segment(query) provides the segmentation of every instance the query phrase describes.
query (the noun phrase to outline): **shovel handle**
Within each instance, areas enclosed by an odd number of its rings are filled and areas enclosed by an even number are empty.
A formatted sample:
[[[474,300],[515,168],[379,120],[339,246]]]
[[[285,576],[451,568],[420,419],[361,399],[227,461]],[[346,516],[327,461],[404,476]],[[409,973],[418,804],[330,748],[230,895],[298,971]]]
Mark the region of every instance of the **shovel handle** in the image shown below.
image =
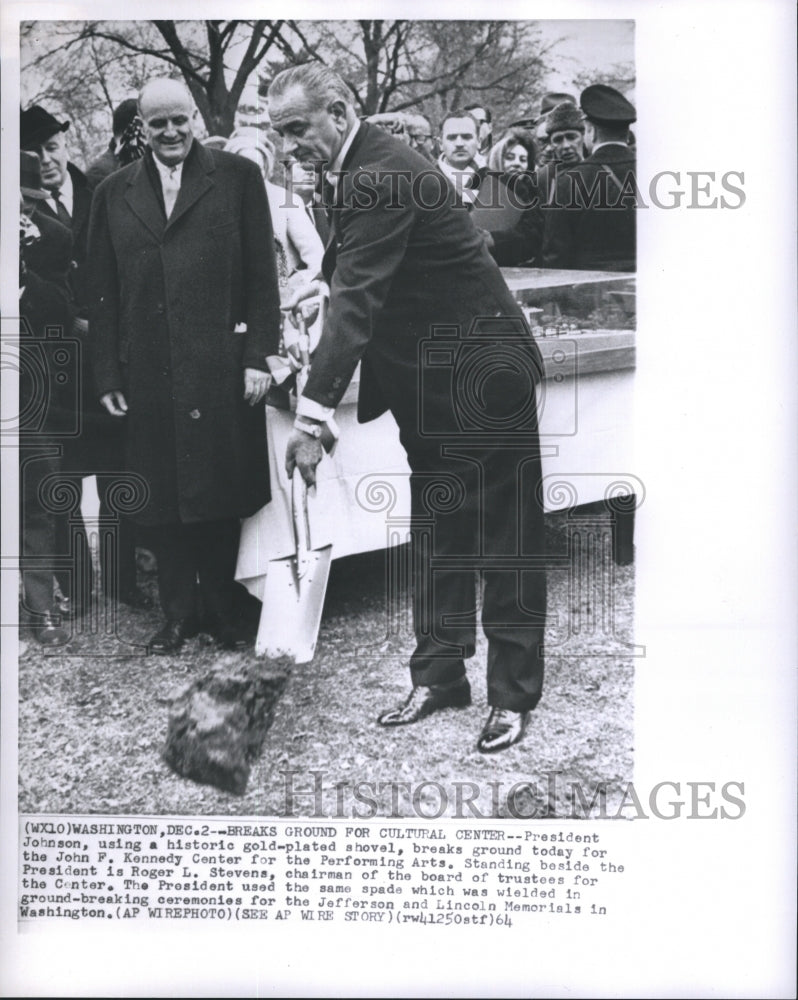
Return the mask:
[[[299,334],[298,339],[298,345],[301,364],[304,368],[310,364],[310,342],[306,318],[300,310],[297,315],[297,321]]]
[[[308,562],[308,555],[310,548],[310,534],[307,495],[307,487],[298,468],[294,468],[291,485],[291,508],[298,576],[300,578],[304,575]]]

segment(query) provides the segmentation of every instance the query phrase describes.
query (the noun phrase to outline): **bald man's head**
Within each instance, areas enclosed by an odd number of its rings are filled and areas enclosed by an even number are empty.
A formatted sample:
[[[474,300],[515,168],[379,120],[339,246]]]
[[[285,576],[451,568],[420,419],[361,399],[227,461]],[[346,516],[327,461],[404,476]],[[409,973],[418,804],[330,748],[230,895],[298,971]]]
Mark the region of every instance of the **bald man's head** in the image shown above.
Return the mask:
[[[186,159],[193,140],[194,108],[190,93],[183,83],[175,80],[163,78],[149,81],[142,89],[139,98],[139,110],[144,126],[145,137],[156,158],[168,166],[174,166]]]

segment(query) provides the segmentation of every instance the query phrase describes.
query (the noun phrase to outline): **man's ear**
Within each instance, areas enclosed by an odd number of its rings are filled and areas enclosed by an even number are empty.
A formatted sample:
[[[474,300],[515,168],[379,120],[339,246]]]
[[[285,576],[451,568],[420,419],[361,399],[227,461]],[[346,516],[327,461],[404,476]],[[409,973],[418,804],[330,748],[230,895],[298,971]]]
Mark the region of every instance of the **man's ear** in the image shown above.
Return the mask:
[[[333,100],[328,107],[328,111],[336,122],[341,123],[346,123],[347,114],[346,113],[346,104],[342,99]]]

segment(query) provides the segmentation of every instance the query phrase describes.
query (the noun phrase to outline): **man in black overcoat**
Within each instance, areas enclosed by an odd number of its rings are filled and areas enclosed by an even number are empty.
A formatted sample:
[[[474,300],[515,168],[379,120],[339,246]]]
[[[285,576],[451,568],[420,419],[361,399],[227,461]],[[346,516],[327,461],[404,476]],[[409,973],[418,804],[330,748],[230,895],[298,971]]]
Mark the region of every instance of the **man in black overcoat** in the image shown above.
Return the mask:
[[[482,570],[485,578],[482,624],[488,638],[488,700],[492,709],[477,744],[483,753],[504,749],[521,738],[527,713],[540,699],[543,674],[542,645],[545,610],[545,580],[536,397],[541,358],[498,268],[448,181],[412,148],[382,130],[357,121],[347,86],[334,72],[313,63],[279,73],[269,89],[270,121],[283,138],[285,153],[324,169],[332,226],[322,269],[330,287],[330,306],[287,448],[287,471],[297,467],[310,484],[321,456],[320,426],[340,400],[360,360],[358,416],[362,423],[389,409],[395,417],[411,470],[415,650],[410,663],[412,690],[403,705],[379,716],[382,726],[412,724],[437,710],[471,703],[464,661],[475,652],[476,570]]]
[[[627,144],[629,125],[637,119],[635,109],[623,95],[607,85],[591,85],[580,95],[580,105],[586,119],[593,127],[593,143],[591,155],[579,163],[561,166],[557,176],[554,202],[546,206],[543,248],[543,266],[551,268],[610,271],[634,271],[636,267],[636,222],[637,194],[635,153]]]
[[[87,246],[90,209],[95,185],[70,159],[65,137],[71,122],[61,122],[38,104],[20,112],[20,138],[22,149],[36,153],[40,161],[41,183],[48,197],[36,202],[35,220],[60,221],[72,234],[72,261],[68,277],[71,305],[71,335],[80,343],[80,433],[64,442],[62,472],[70,478],[76,498],[80,501],[84,477],[95,475],[100,503],[99,517],[104,525],[115,525],[115,546],[113,565],[104,564],[101,584],[106,597],[140,609],[151,607],[151,599],[136,586],[135,535],[132,521],[114,509],[113,498],[119,487],[120,458],[123,448],[121,427],[109,417],[98,401],[88,356]],[[79,508],[56,516],[56,529],[60,549],[71,546],[75,557],[72,570],[57,573],[63,597],[62,608],[78,615],[87,611],[93,586],[92,562]]]
[[[69,336],[71,316],[67,277],[70,267],[72,242],[69,230],[54,219],[35,213],[35,205],[47,198],[47,192],[41,188],[38,157],[32,152],[20,151],[21,213],[20,217],[19,470],[20,502],[20,565],[22,577],[23,617],[37,641],[44,646],[60,646],[69,641],[70,633],[63,625],[59,610],[54,603],[54,576],[70,555],[60,547],[56,529],[58,507],[63,488],[62,459],[64,441],[74,434],[77,426],[78,359]]]
[[[264,184],[257,166],[245,158],[205,148],[193,137],[194,108],[188,90],[178,81],[157,78],[144,86],[138,103],[149,150],[140,160],[108,177],[96,190],[89,235],[90,325],[96,388],[107,411],[126,424],[126,468],[140,477],[146,500],[136,519],[145,526],[158,562],[160,599],[167,623],[149,643],[153,653],[175,653],[198,630],[197,578],[205,623],[225,648],[239,648],[245,642],[233,616],[233,585],[241,517],[250,516],[270,499],[263,402],[268,386],[266,355],[277,353],[280,327],[279,296],[270,217]]]

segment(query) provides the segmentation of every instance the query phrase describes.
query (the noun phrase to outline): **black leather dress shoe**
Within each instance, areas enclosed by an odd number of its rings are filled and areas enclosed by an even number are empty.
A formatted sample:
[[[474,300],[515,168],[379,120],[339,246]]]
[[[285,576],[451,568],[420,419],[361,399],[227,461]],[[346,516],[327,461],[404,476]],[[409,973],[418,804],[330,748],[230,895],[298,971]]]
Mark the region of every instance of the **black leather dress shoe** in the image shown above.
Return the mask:
[[[520,740],[524,732],[527,713],[493,707],[477,742],[477,749],[482,753],[490,753],[499,751],[507,748]]]
[[[469,706],[471,702],[471,692],[469,682],[465,676],[456,681],[446,684],[414,687],[403,705],[380,715],[377,721],[382,726],[396,726],[414,723],[439,710],[450,707],[461,708]]]
[[[64,646],[71,638],[70,632],[62,627],[60,615],[48,612],[37,616],[35,623],[31,625],[31,630],[35,638],[40,645],[48,647]]]
[[[118,598],[119,602],[137,610],[150,610],[153,606],[153,600],[145,591],[138,587],[135,587],[130,590],[123,591]]]
[[[166,655],[178,652],[182,647],[186,639],[192,638],[198,634],[197,623],[192,619],[179,619],[166,622],[163,628],[152,638],[148,644],[149,652],[161,655]]]

